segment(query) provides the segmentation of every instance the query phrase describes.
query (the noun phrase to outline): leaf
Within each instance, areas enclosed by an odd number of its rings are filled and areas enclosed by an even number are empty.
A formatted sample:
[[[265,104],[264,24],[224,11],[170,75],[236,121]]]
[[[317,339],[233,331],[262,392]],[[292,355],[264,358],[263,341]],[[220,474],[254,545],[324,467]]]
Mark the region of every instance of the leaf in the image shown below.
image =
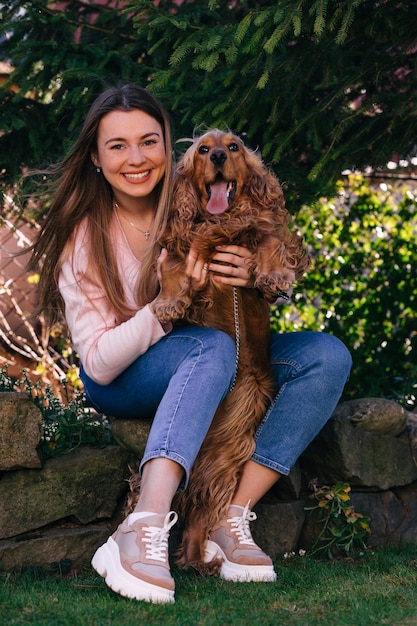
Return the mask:
[[[347,8],[345,6],[345,12],[343,17],[341,26],[338,32],[335,40],[337,44],[342,45],[345,41],[347,37],[349,28],[351,26],[355,16],[355,10],[358,5],[361,4],[362,0],[353,0],[349,2]]]
[[[283,39],[288,32],[291,24],[291,18],[287,17],[285,21],[281,25],[275,29],[273,33],[263,45],[264,50],[269,54],[272,54],[277,46]]]
[[[217,51],[209,54],[201,55],[195,58],[192,64],[193,68],[205,70],[209,72],[213,71],[217,65],[220,56]]]
[[[325,30],[326,22],[326,17],[328,0],[317,0],[312,6],[309,11],[311,15],[314,13],[316,14],[313,31],[316,35],[321,36]]]
[[[235,39],[236,43],[241,44],[251,26],[254,17],[254,13],[249,12],[240,22],[236,30],[235,35]]]

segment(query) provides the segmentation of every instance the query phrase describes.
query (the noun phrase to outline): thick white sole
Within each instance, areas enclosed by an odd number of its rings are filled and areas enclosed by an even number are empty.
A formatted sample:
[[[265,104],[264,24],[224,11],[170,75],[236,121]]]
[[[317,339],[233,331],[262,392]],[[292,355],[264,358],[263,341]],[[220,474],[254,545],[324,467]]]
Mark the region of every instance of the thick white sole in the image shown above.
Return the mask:
[[[175,602],[174,595],[174,591],[170,590],[142,581],[128,573],[121,565],[119,551],[117,544],[110,536],[106,543],[96,550],[91,562],[92,566],[98,574],[104,578],[107,585],[115,592],[127,598],[145,601],[155,603],[171,603]]]
[[[272,566],[243,565],[234,563],[228,561],[225,554],[217,544],[208,540],[205,547],[204,562],[209,562],[216,558],[222,559],[220,574],[221,579],[237,582],[274,582],[277,576]]]

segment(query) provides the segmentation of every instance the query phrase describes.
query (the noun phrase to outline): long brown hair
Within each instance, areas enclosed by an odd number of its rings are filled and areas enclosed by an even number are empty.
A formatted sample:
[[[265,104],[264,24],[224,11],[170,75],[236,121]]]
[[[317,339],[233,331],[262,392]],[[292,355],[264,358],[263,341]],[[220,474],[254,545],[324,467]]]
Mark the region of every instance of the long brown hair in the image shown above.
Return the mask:
[[[49,325],[53,324],[63,311],[63,302],[58,289],[58,276],[64,252],[70,255],[73,249],[74,237],[81,222],[87,217],[87,235],[89,239],[90,259],[87,271],[103,288],[119,320],[127,319],[134,313],[126,304],[123,286],[118,273],[116,260],[109,236],[109,228],[113,211],[113,201],[111,187],[91,161],[91,154],[97,151],[97,135],[100,122],[104,115],[115,110],[129,111],[135,109],[145,112],[156,120],[162,127],[166,154],[166,167],[164,176],[155,189],[155,216],[153,232],[147,252],[142,261],[142,268],[137,294],[137,306],[143,306],[155,297],[159,288],[155,270],[155,262],[159,249],[158,240],[166,225],[169,197],[171,190],[173,165],[171,132],[169,118],[163,106],[145,89],[130,83],[110,86],[96,98],[90,108],[79,136],[64,159],[46,170],[35,172],[49,177],[52,196],[52,203],[42,225],[40,233],[32,249],[32,256],[28,267],[32,270],[40,266],[39,307]]]

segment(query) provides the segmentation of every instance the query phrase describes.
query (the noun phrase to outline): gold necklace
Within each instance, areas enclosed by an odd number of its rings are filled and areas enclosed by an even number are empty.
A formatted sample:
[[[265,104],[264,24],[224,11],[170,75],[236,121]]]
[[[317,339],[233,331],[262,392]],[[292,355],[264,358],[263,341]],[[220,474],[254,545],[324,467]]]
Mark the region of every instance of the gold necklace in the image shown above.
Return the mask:
[[[114,206],[119,212],[119,213],[125,220],[127,222],[134,228],[143,234],[146,240],[147,242],[151,233],[148,229],[144,231],[132,222],[124,215],[119,206],[116,202],[114,202]]]

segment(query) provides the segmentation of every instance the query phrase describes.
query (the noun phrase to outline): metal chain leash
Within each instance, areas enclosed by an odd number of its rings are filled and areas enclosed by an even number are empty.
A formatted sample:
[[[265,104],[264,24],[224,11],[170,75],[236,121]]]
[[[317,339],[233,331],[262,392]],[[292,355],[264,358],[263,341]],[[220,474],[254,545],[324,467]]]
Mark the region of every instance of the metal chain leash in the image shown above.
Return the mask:
[[[234,316],[235,334],[236,356],[235,367],[236,369],[234,378],[231,386],[229,390],[230,392],[235,386],[239,364],[240,350],[240,333],[239,316],[238,295],[237,288],[233,286],[233,306]]]

